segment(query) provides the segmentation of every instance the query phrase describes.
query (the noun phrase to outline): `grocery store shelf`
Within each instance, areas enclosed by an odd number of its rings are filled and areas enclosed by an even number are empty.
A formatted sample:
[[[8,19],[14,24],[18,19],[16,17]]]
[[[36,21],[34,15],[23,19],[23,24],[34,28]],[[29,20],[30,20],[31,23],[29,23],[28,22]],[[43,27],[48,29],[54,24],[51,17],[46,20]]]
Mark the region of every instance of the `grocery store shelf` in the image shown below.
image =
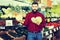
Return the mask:
[[[55,27],[57,28],[50,29],[49,31],[45,31],[43,34],[43,38],[45,38],[49,40],[53,40],[52,39],[50,39],[54,37],[54,33],[58,31],[59,29],[60,31],[60,27]]]

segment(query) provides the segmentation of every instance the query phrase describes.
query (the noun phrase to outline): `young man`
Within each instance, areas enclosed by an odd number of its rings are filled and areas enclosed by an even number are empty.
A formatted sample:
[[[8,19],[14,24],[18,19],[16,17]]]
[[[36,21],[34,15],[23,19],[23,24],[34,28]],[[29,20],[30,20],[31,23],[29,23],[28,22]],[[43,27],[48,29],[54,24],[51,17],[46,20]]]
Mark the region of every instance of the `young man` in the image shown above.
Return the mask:
[[[39,12],[38,11],[38,3],[37,2],[33,2],[32,5],[32,12],[29,12],[26,16],[26,18],[24,22],[24,25],[27,26],[28,32],[27,36],[28,34],[27,39],[28,40],[42,40],[42,33],[41,32],[43,28],[45,25],[45,18],[43,14]]]

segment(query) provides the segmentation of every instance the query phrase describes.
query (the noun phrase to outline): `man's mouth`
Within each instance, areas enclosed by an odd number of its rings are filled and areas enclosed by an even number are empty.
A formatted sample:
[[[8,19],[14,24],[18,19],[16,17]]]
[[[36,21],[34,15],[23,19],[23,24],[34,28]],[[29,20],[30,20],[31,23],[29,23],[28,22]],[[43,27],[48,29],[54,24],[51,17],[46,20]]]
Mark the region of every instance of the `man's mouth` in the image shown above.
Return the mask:
[[[33,12],[34,10],[34,12],[38,10],[34,9]]]
[[[32,10],[33,13],[36,13],[38,11],[36,10]]]

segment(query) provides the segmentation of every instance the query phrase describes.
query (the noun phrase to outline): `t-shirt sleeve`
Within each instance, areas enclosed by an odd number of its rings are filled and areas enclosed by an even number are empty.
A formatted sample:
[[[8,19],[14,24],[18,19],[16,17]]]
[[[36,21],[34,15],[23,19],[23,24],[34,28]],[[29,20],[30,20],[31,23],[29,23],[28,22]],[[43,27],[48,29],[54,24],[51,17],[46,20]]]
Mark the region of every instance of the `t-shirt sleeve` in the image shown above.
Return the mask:
[[[28,23],[29,19],[29,15],[27,13],[25,18],[24,25],[27,26],[28,26],[29,22]]]

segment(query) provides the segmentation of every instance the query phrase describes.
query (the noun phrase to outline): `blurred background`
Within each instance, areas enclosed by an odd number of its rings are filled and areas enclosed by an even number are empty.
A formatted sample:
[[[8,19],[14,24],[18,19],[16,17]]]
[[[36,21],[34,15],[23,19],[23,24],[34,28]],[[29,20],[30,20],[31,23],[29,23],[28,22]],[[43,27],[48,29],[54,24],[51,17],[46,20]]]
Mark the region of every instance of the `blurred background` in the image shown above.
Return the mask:
[[[24,22],[25,17],[27,13],[32,11],[31,5],[33,1],[37,1],[39,5],[38,11],[40,12],[45,16],[46,20],[46,25],[44,29],[42,31],[43,36],[43,40],[60,40],[60,0],[0,0],[0,40],[26,40],[27,32],[27,28],[19,22]]]

